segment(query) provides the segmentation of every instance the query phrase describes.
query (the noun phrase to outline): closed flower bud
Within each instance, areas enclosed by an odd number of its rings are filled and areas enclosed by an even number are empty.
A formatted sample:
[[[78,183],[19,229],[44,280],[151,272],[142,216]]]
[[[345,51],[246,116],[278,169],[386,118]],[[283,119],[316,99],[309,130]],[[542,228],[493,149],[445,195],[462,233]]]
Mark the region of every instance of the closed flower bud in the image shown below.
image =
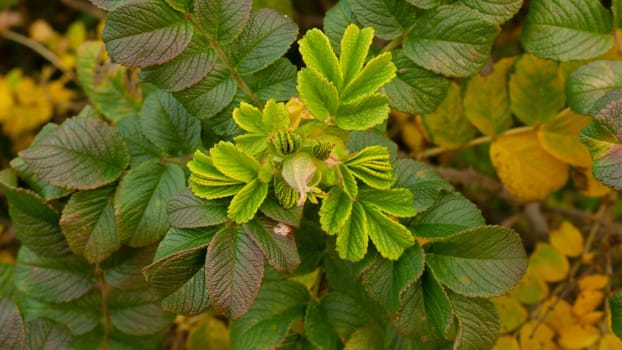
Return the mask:
[[[327,142],[318,141],[318,143],[313,147],[312,152],[312,153],[315,158],[323,161],[329,158],[331,152],[334,147],[334,145]]]
[[[283,179],[279,177],[274,177],[274,188],[275,196],[280,205],[285,209],[289,209],[293,207],[298,203],[300,196],[298,192],[294,189]]]
[[[283,129],[278,129],[274,134],[271,141],[273,146],[274,151],[280,155],[286,155],[294,153],[299,150],[301,145],[301,141],[300,136],[290,133]]]

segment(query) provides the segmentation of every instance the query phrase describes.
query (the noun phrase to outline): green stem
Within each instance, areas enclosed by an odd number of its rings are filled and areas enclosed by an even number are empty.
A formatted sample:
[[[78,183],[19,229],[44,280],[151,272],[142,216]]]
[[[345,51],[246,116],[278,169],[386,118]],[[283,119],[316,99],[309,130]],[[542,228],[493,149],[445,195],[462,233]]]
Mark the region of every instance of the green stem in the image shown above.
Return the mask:
[[[44,46],[30,38],[13,31],[9,30],[0,31],[0,36],[2,36],[9,40],[11,40],[27,47],[31,49],[47,60],[53,65],[57,68],[62,71],[69,76],[73,77],[72,71],[65,66],[55,54]]]
[[[98,264],[96,266],[96,274],[99,281],[99,285],[102,297],[102,312],[104,316],[104,344],[101,350],[108,350],[110,347],[110,335],[112,331],[112,323],[111,319],[110,310],[107,303],[109,291],[109,287],[106,282],[104,278],[104,272]]]
[[[418,153],[414,154],[414,158],[418,159],[422,159],[431,157],[439,155],[446,152],[455,150],[442,147],[437,147],[435,148],[430,148]],[[465,144],[461,149],[483,144],[491,142],[494,138],[490,136],[482,136],[474,139]],[[535,130],[530,126],[523,126],[521,127],[513,128],[508,130],[500,135],[498,136],[504,136],[518,134],[527,132]]]
[[[242,90],[252,101],[255,105],[261,109],[263,109],[263,105],[261,101],[257,96],[250,88],[247,83],[243,80],[236,68],[229,60],[229,59],[216,40],[213,40],[210,35],[202,30],[196,23],[192,17],[189,17],[189,21],[194,25],[195,29],[199,30],[199,31],[209,39],[211,45],[215,50],[217,54],[222,61],[230,70],[232,75],[236,80],[239,86]]]
[[[407,36],[410,30],[406,30],[398,37],[392,40],[388,43],[381,49],[380,53],[388,52],[400,46]]]

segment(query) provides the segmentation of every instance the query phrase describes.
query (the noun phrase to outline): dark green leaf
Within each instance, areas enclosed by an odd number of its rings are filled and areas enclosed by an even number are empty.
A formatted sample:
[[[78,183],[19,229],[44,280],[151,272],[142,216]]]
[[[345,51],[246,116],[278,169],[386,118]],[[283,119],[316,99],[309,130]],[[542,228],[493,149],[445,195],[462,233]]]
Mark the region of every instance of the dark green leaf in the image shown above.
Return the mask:
[[[6,197],[9,205],[9,212],[16,236],[22,244],[39,254],[51,256],[60,256],[69,253],[70,249],[58,224],[60,217],[56,210],[49,206],[37,195],[28,190],[23,189],[11,186],[0,180],[0,188]]]
[[[0,263],[0,298],[6,298],[16,303],[19,295],[14,282],[14,275],[15,265],[13,264]]]
[[[222,45],[228,44],[235,40],[242,31],[249,20],[252,2],[252,0],[194,0],[194,6],[197,26],[207,34],[214,41]]]
[[[206,232],[206,230],[185,230],[173,228],[167,234],[160,244],[154,258],[154,262],[148,266],[144,268],[143,272],[150,286],[163,297],[167,296],[178,290],[202,268],[205,262],[205,258],[207,247],[213,236],[213,228]]]
[[[430,10],[416,20],[414,27],[403,44],[405,54],[417,64],[434,72],[453,77],[463,77],[471,75],[479,71],[487,62],[494,39],[499,32],[499,27],[482,18],[481,14],[464,6],[456,5],[446,5]]]
[[[207,310],[210,304],[210,300],[207,291],[205,272],[204,268],[201,268],[184,284],[174,292],[162,300],[162,306],[163,310],[174,313],[186,315],[195,315],[203,312]]]
[[[252,14],[249,21],[243,31],[233,43],[227,48],[230,54],[232,63],[236,66],[239,74],[248,74],[262,69],[274,62],[286,52],[298,34],[298,29],[295,23],[288,17],[270,9],[261,9]]]
[[[323,309],[321,304],[317,301],[313,301],[307,306],[305,314],[304,323],[305,336],[316,348],[323,350],[337,350],[341,348],[341,342],[337,334],[330,324],[326,314]]]
[[[391,261],[383,258],[378,255],[372,261],[361,273],[362,283],[369,295],[376,300],[382,305],[392,314],[396,313],[401,303],[402,294],[420,278],[424,269],[424,255],[423,250],[420,245],[415,245],[404,252],[398,261]]]
[[[194,228],[211,226],[220,224],[226,222],[226,217],[227,205],[224,201],[216,200],[208,201],[197,197],[188,189],[178,193],[170,199],[167,209],[169,216],[169,220],[172,226],[182,228]]]
[[[120,239],[131,246],[144,246],[157,242],[166,232],[170,225],[167,214],[166,205],[171,197],[185,188],[185,177],[182,169],[175,164],[165,165],[153,162],[147,162],[129,171],[122,180],[117,191],[115,201],[115,215]]]
[[[12,350],[18,350],[22,349],[25,336],[24,335],[24,325],[19,310],[16,305],[7,299],[0,298],[0,343],[3,349]]]
[[[395,173],[397,178],[395,185],[397,187],[404,187],[410,189],[415,199],[414,204],[415,209],[419,212],[423,212],[432,206],[441,196],[444,191],[452,191],[453,187],[445,181],[431,168],[427,165],[423,163],[409,159],[400,159],[393,163]]]
[[[24,180],[33,191],[40,195],[43,199],[47,201],[64,197],[71,193],[71,191],[63,188],[52,185],[42,179],[33,172],[28,164],[26,164],[21,158],[17,157],[10,162],[11,166],[19,176],[20,178]]]
[[[72,196],[64,209],[60,222],[60,226],[72,251],[79,256],[83,256],[91,263],[99,263],[108,257],[121,246],[117,233],[114,214],[113,200],[116,186],[108,186],[95,190],[78,192]]]
[[[89,118],[72,118],[67,120],[56,129],[52,131],[35,146],[29,148],[19,153],[20,157],[31,167],[32,171],[44,180],[54,185],[71,189],[92,189],[112,182],[118,178],[129,163],[129,156],[127,147],[121,135],[112,127],[100,120]]]
[[[102,38],[113,61],[132,67],[144,67],[161,64],[169,61],[177,56],[185,50],[192,38],[192,27],[184,18],[183,14],[177,12],[162,0],[135,0],[116,7],[107,14],[106,25],[102,34]]]
[[[73,255],[69,255],[58,257],[45,257],[37,255],[32,251],[23,246],[18,255],[18,261],[15,271],[15,279],[17,288],[21,291],[29,295],[42,300],[55,303],[67,302],[78,298],[84,295],[93,288],[95,281],[95,277],[93,269],[85,260]]]
[[[442,284],[456,292],[466,296],[495,296],[503,294],[513,287],[521,278],[526,268],[527,259],[520,237],[512,230],[496,226],[485,226],[462,231],[443,240],[425,245],[427,265]]]
[[[192,11],[193,6],[193,1],[191,0],[165,0],[171,7],[183,13]]]
[[[412,23],[415,18],[415,8],[407,2],[396,0],[348,0],[349,3],[356,18],[365,26],[373,27],[376,31],[376,35],[381,39],[390,40],[400,36]]]
[[[467,6],[480,12],[485,18],[494,23],[501,24],[512,18],[519,10],[523,4],[523,0],[460,0],[459,2]]]
[[[196,84],[208,75],[215,65],[217,61],[215,49],[211,48],[208,40],[200,34],[194,33],[193,37],[186,50],[169,62],[162,65],[145,68],[141,72],[141,78],[145,81],[157,85],[160,89],[173,92],[182,90],[190,87]]]
[[[201,125],[199,120],[191,114],[169,93],[159,91],[148,96],[143,105],[140,115],[140,122],[142,131],[145,137],[165,153],[172,156],[189,154],[197,148],[200,144]]]
[[[102,263],[101,267],[104,271],[104,278],[107,284],[111,287],[118,290],[129,290],[146,289],[148,286],[142,273],[143,268],[151,263],[154,259],[154,254],[156,250],[156,246],[152,245],[147,247],[137,248],[123,247]]]
[[[339,334],[342,339],[347,339],[358,328],[368,323],[372,320],[371,316],[364,306],[359,303],[356,299],[346,294],[339,292],[330,292],[320,299],[321,306],[326,315],[327,320],[335,331]]]
[[[110,309],[110,318],[114,327],[128,335],[139,336],[147,335],[156,333],[162,330],[169,325],[174,318],[173,314],[162,311],[159,305],[159,299],[156,294],[149,290],[143,290],[124,292],[113,290],[108,296],[107,302]]]
[[[210,73],[210,74],[198,83],[189,88],[174,93],[174,95],[186,108],[191,114],[201,119],[211,118],[216,115],[226,107],[232,100],[237,90],[237,85],[235,79],[231,75],[228,69],[223,65],[216,65]]]
[[[587,147],[593,160],[592,168],[592,172],[597,179],[618,190],[622,188],[622,178],[621,174],[622,164],[622,140],[621,136],[622,128],[622,124],[620,121],[622,117],[622,90],[616,90],[608,93],[596,103],[594,109],[595,120],[590,123],[580,134],[581,140]]]
[[[261,350],[275,347],[284,339],[292,323],[297,320],[302,320],[304,316],[305,305],[309,299],[309,295],[305,287],[295,282],[275,282],[265,284],[261,289],[255,303],[245,316],[231,323],[231,334],[232,348],[236,349]]]
[[[484,225],[485,222],[480,210],[471,202],[458,192],[443,193],[438,200],[428,209],[420,213],[410,221],[408,227],[416,237],[423,237],[433,239],[446,237],[465,229]]]
[[[608,302],[611,312],[611,329],[614,333],[614,334],[620,338],[622,338],[622,291],[618,291],[610,297],[609,296]]]
[[[323,23],[324,31],[328,38],[336,54],[340,54],[341,50],[340,45],[343,35],[348,25],[355,22],[354,15],[348,1],[339,1],[338,3],[326,12]]]
[[[72,348],[71,343],[71,335],[68,328],[61,324],[40,318],[29,322],[26,325],[26,334],[24,346],[24,349],[32,350],[45,349],[68,349]]]
[[[274,99],[278,101],[287,100],[296,94],[296,87],[297,67],[285,58],[281,58],[266,68],[252,74],[244,77],[251,90],[263,101]]]
[[[475,298],[471,299],[455,293],[449,292],[449,296],[453,305],[458,323],[458,328],[454,345],[454,349],[465,350],[475,350],[492,348],[496,342],[498,336],[500,325],[498,316],[494,304],[489,300],[481,298]]]
[[[33,298],[27,298],[20,306],[27,322],[31,321],[38,318],[43,318],[63,324],[67,326],[73,335],[79,335],[87,333],[96,328],[102,318],[101,309],[102,305],[101,292],[93,290],[93,291],[76,300],[67,303],[57,304],[50,304],[39,301]]]
[[[292,208],[287,210],[280,206],[277,201],[269,197],[268,196],[261,206],[259,210],[266,216],[275,221],[280,222],[295,227],[299,227],[302,217],[303,211],[303,207],[296,206]]]
[[[127,144],[131,159],[130,163],[133,168],[146,161],[153,160],[161,157],[161,151],[144,136],[141,129],[140,120],[137,113],[135,116],[129,116],[120,120],[115,126],[118,132],[122,135],[125,142]]]
[[[359,328],[353,332],[351,336],[346,343],[343,350],[381,350],[385,349],[384,338],[384,332],[376,325],[366,325],[366,326]]]
[[[300,257],[297,250],[295,238],[289,227],[267,220],[254,220],[247,223],[243,226],[246,232],[256,245],[262,252],[268,263],[278,271],[282,273],[291,273],[296,270],[300,263]]]
[[[228,227],[218,232],[209,245],[206,261],[206,271],[207,289],[213,304],[216,309],[235,319],[239,318],[249,310],[259,291],[264,270],[263,257],[261,252],[241,227]]]
[[[449,86],[449,82],[442,76],[425,69],[417,65],[405,56],[402,50],[395,50],[393,53],[393,61],[397,68],[397,77],[387,84],[385,88],[391,106],[403,112],[415,114],[430,113],[434,111],[441,103],[447,94]]]
[[[525,50],[541,57],[559,61],[582,60],[594,58],[605,53],[611,48],[613,41],[610,33],[612,29],[612,15],[598,0],[535,0],[531,2],[522,33],[521,42]]]
[[[596,61],[576,69],[568,78],[566,86],[566,94],[568,98],[568,105],[575,111],[582,114],[589,114],[598,100],[602,98],[607,92],[618,89],[622,89],[622,62],[616,61]]]

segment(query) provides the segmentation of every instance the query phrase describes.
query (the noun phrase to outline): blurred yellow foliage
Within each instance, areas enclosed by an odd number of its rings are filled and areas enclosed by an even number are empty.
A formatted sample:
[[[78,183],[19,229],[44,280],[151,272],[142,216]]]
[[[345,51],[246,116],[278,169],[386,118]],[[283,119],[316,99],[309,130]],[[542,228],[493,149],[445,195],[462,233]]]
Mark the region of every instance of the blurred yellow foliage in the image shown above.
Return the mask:
[[[559,228],[550,230],[549,235],[549,240],[552,246],[565,255],[571,257],[578,257],[582,252],[584,243],[582,234],[577,228],[568,221],[563,221]]]
[[[57,80],[38,83],[31,77],[23,76],[19,70],[13,70],[4,77],[0,76],[0,124],[2,124],[2,132],[12,139],[14,151],[16,152],[28,146],[32,140],[34,131],[43,124],[51,119],[55,111],[60,114],[65,113],[70,103],[75,97],[75,93],[65,87],[68,79],[64,77]]]

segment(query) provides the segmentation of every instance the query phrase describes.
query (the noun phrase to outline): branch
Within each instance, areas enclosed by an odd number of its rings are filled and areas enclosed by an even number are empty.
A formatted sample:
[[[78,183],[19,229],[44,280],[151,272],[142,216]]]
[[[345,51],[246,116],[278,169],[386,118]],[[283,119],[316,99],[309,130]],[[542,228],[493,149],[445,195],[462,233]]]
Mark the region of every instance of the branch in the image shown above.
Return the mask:
[[[0,31],[0,36],[2,36],[9,40],[16,42],[31,49],[47,60],[53,65],[57,68],[62,71],[66,74],[71,77],[73,76],[73,72],[69,68],[65,67],[59,58],[51,51],[41,44],[28,37],[18,33],[10,30]]]

